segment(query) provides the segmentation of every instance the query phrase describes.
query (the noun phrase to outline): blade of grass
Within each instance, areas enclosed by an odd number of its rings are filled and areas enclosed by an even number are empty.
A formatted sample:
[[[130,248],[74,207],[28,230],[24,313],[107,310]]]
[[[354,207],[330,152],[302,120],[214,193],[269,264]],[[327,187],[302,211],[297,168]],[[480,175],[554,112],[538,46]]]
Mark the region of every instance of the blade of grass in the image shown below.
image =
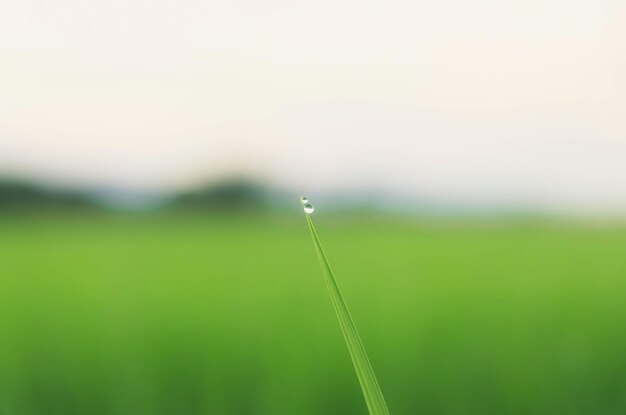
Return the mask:
[[[355,325],[340,290],[321,244],[310,214],[305,214],[307,222],[311,234],[327,287],[329,291],[336,314],[345,340],[360,384],[363,392],[370,415],[389,415],[389,412],[377,380]]]

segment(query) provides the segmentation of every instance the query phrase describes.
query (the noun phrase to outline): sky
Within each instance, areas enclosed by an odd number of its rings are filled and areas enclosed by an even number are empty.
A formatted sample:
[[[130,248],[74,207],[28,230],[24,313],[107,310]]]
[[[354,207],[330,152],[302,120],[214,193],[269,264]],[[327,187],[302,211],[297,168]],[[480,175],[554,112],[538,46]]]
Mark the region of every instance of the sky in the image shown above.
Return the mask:
[[[171,191],[232,175],[243,175],[307,194],[367,190],[444,203],[533,207],[591,212],[626,212],[626,3],[620,0],[428,1],[308,0],[213,0],[111,0],[104,2],[77,0],[0,0],[0,176],[13,176],[72,186],[118,188],[130,191]]]

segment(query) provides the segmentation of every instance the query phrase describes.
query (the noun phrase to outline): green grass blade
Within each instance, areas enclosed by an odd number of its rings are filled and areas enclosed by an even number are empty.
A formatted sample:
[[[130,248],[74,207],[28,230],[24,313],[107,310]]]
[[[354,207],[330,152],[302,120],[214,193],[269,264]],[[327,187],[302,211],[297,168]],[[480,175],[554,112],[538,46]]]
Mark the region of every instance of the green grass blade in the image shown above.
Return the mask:
[[[306,219],[309,227],[316,251],[338,320],[352,360],[359,381],[363,392],[370,415],[389,415],[389,412],[377,380],[355,325],[340,290],[323,249],[310,215],[306,214]]]

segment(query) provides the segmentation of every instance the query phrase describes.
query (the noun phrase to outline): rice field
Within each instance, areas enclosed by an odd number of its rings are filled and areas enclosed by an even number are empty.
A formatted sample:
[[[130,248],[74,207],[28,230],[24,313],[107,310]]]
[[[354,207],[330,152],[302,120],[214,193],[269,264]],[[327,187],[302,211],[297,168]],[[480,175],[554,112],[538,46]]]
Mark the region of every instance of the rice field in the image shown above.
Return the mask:
[[[321,274],[302,211],[297,209],[284,215],[100,214],[0,215],[0,415],[143,414],[209,414],[260,415],[367,414],[367,409]],[[626,227],[545,221],[500,220],[475,222],[418,219],[364,214],[326,217],[315,216],[317,228],[381,386],[391,414],[569,414],[626,414]]]

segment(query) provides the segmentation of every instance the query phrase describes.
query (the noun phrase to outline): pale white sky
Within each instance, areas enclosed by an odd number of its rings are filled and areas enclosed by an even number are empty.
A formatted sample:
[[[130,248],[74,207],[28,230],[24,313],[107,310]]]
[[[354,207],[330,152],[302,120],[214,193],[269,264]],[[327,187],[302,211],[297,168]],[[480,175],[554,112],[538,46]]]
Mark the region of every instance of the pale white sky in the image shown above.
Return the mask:
[[[347,189],[379,189],[446,202],[511,204],[600,211],[626,211],[626,3],[620,0],[483,0],[467,1],[245,0],[215,1],[145,0],[0,0],[0,174],[14,174],[83,186],[112,186],[144,190],[173,189],[219,175],[242,172],[306,193]]]

